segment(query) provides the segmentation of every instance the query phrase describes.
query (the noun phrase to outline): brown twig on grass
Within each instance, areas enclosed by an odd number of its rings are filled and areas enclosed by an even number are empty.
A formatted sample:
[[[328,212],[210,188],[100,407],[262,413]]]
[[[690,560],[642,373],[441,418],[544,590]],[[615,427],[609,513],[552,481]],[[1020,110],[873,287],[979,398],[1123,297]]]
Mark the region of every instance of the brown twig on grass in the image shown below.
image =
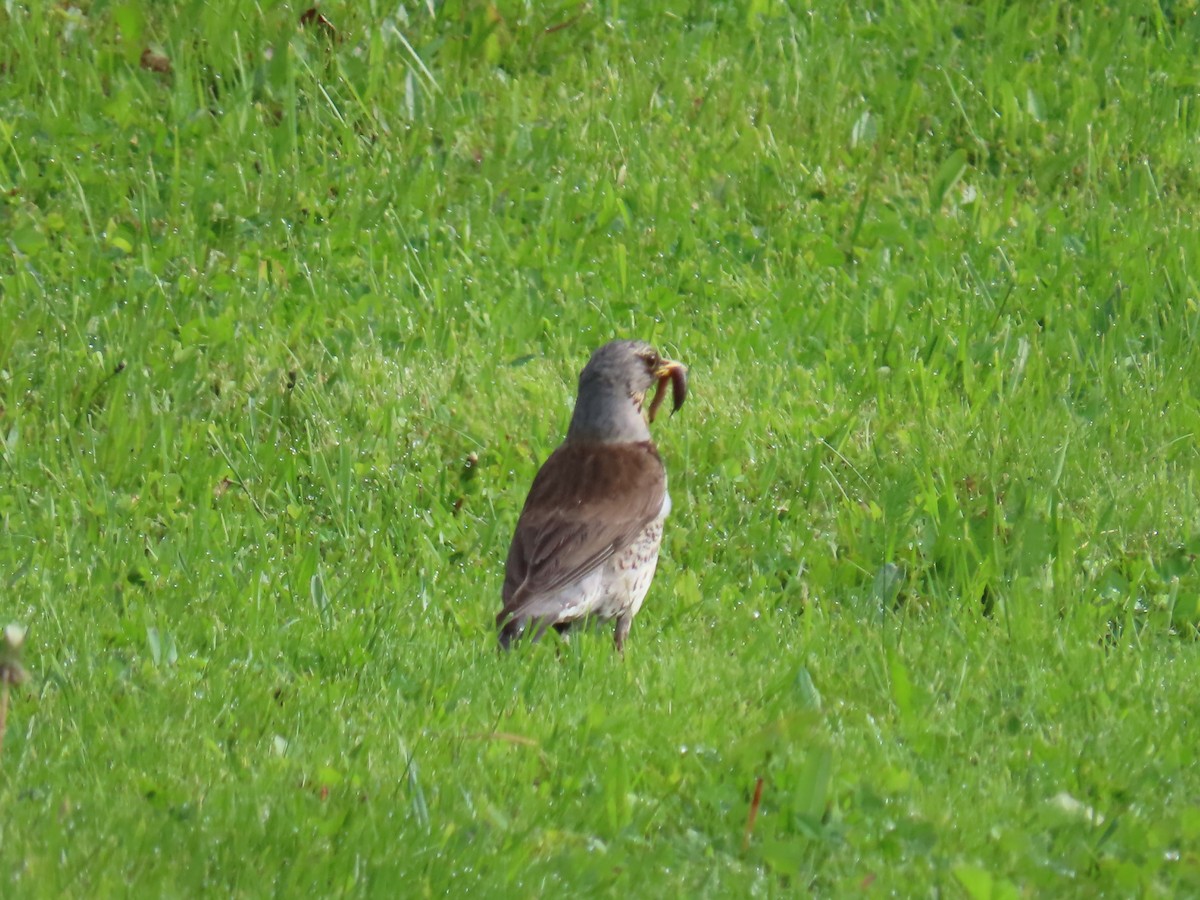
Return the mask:
[[[543,31],[544,34],[551,34],[568,28],[574,25],[578,22],[590,11],[591,7],[590,3],[581,3],[577,14],[562,22],[552,26],[546,27]]]
[[[756,779],[755,788],[749,810],[747,822],[745,828],[743,840],[743,851],[748,849],[751,836],[755,823],[761,801],[764,780],[761,776]]]

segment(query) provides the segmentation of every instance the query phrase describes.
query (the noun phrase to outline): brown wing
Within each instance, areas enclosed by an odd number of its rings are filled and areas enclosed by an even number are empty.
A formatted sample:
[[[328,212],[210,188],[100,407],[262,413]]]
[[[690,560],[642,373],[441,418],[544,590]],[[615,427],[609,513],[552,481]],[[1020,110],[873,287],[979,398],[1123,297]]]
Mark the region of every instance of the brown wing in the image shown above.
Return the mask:
[[[660,513],[665,493],[665,472],[656,448],[649,441],[631,444],[574,444],[560,446],[545,462],[535,477],[520,518],[508,554],[503,592],[504,607],[497,622],[518,618],[523,608],[536,603],[538,599],[590,573],[618,549],[627,545]]]

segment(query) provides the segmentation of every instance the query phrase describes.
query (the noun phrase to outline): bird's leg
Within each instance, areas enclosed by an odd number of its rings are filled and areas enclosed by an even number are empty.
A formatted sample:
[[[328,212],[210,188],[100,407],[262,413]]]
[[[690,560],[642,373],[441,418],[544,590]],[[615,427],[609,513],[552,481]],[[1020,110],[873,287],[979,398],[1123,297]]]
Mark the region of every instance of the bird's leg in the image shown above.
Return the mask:
[[[627,613],[618,617],[614,634],[614,643],[617,651],[623,654],[625,641],[629,633],[632,621],[632,616]]]

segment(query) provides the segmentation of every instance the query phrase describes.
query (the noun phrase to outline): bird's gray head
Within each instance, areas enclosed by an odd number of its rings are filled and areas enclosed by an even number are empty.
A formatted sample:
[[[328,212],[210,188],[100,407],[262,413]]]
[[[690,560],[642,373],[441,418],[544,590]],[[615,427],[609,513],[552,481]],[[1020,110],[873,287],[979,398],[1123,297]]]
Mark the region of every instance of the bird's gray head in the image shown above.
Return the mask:
[[[651,422],[662,399],[667,380],[672,383],[673,409],[679,409],[686,397],[686,366],[663,357],[648,343],[635,340],[611,341],[595,351],[580,375],[578,397],[567,437],[567,441],[611,443],[647,441],[650,435],[642,410],[647,391],[657,384],[658,391],[648,413]]]

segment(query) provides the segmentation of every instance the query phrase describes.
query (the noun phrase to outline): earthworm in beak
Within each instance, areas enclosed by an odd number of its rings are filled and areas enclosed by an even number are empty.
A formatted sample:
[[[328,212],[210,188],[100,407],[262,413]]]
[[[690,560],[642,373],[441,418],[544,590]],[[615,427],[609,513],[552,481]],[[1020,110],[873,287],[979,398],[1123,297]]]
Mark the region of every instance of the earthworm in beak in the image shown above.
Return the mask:
[[[657,383],[655,396],[649,408],[648,415],[649,421],[653,422],[657,412],[665,397],[665,389],[667,381],[671,381],[673,406],[672,414],[680,409],[686,399],[687,391],[687,368],[683,364],[670,360],[663,360],[654,373]]]

